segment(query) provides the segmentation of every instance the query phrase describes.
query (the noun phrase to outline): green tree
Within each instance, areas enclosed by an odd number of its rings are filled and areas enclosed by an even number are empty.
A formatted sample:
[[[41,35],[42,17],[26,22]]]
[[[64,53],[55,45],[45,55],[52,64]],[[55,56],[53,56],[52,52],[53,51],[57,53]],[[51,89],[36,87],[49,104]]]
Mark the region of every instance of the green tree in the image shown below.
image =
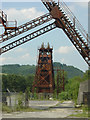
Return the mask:
[[[89,80],[90,78],[90,70],[87,70],[83,75],[83,80]]]
[[[34,75],[28,75],[26,78],[26,88],[29,88],[30,90],[30,92],[32,92],[32,88],[34,79]]]

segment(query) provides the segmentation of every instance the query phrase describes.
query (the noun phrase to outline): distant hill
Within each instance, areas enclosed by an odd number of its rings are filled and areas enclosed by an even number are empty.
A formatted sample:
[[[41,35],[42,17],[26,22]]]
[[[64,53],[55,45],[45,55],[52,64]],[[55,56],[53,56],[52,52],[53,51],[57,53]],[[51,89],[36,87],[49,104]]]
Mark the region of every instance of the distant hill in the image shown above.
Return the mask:
[[[0,69],[2,66],[2,73],[9,74],[26,75],[31,74],[35,74],[35,73],[36,66],[34,65],[26,65],[12,64],[8,64],[10,65],[6,65],[0,66]],[[67,72],[68,78],[71,78],[75,76],[83,76],[83,72],[77,68],[76,68],[72,66],[67,66],[66,64],[62,64],[58,62],[55,62],[53,63],[54,67],[60,67],[60,68],[65,70]]]
[[[79,69],[74,67],[75,66],[67,66],[66,64],[62,64],[58,62],[54,62],[54,67],[60,67],[60,68],[65,70],[67,72],[68,78],[72,78],[76,76],[81,76],[82,77],[84,72]]]

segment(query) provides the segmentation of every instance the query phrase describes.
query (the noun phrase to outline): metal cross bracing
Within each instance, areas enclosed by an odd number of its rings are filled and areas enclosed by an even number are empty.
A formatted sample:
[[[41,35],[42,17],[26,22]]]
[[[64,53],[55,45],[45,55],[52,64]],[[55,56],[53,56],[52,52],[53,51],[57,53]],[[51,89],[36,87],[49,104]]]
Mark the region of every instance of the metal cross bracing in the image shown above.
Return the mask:
[[[35,78],[33,85],[33,91],[32,89],[33,93],[36,87],[36,92],[39,93],[53,93],[54,91],[55,86],[54,79],[53,65],[52,54],[53,48],[50,48],[49,42],[47,47],[43,46],[45,45],[43,43],[41,47],[39,50],[38,65],[37,63]]]
[[[7,36],[6,34],[2,34],[0,39],[0,42],[3,42],[20,34],[37,26],[49,21],[53,19],[56,21],[50,25],[49,25],[34,32],[9,44],[4,46],[1,49],[0,47],[1,54],[7,51],[24,43],[34,38],[39,36],[40,35],[45,33],[57,27],[63,29],[63,30],[73,44],[76,48],[87,63],[89,66],[90,64],[90,58],[89,53],[90,51],[88,43],[88,35],[82,26],[77,19],[66,5],[64,2],[60,2],[59,4],[56,3],[52,0],[41,0],[42,2],[49,11],[49,14],[46,14],[46,16],[40,17],[39,20],[37,19],[30,22],[28,22],[25,24],[21,25],[21,28],[20,26],[15,30],[17,31],[8,31],[8,32]],[[48,28],[50,30],[45,30]],[[46,18],[45,20],[44,22],[44,18]],[[35,37],[30,37],[33,36]],[[53,26],[55,27],[52,27]],[[41,32],[42,31],[44,32]]]

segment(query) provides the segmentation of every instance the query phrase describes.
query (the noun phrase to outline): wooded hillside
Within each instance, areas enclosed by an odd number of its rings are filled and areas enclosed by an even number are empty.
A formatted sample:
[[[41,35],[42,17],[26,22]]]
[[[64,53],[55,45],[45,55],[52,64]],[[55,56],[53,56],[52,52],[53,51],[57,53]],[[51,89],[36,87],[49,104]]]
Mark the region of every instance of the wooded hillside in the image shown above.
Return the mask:
[[[25,76],[31,74],[35,74],[35,72],[36,66],[34,65],[25,65],[13,64],[11,65],[6,65],[0,66],[1,68],[2,66],[2,73],[9,74],[24,75]],[[73,78],[75,76],[81,76],[82,77],[83,76],[83,72],[79,69],[72,66],[67,66],[66,64],[62,64],[58,62],[55,62],[53,63],[54,67],[60,67],[60,68],[65,70],[67,73],[68,79],[71,78]]]

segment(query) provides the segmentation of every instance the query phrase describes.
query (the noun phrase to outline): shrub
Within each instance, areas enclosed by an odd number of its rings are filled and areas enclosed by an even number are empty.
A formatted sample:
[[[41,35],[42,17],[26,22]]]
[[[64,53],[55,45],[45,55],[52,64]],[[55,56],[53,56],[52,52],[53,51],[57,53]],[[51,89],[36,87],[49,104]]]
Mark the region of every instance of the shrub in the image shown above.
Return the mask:
[[[59,93],[58,98],[61,100],[67,100],[68,98],[68,93],[66,92],[61,92],[63,93]]]
[[[4,104],[2,106],[2,111],[4,112],[11,113],[12,111],[11,107],[7,106]]]

